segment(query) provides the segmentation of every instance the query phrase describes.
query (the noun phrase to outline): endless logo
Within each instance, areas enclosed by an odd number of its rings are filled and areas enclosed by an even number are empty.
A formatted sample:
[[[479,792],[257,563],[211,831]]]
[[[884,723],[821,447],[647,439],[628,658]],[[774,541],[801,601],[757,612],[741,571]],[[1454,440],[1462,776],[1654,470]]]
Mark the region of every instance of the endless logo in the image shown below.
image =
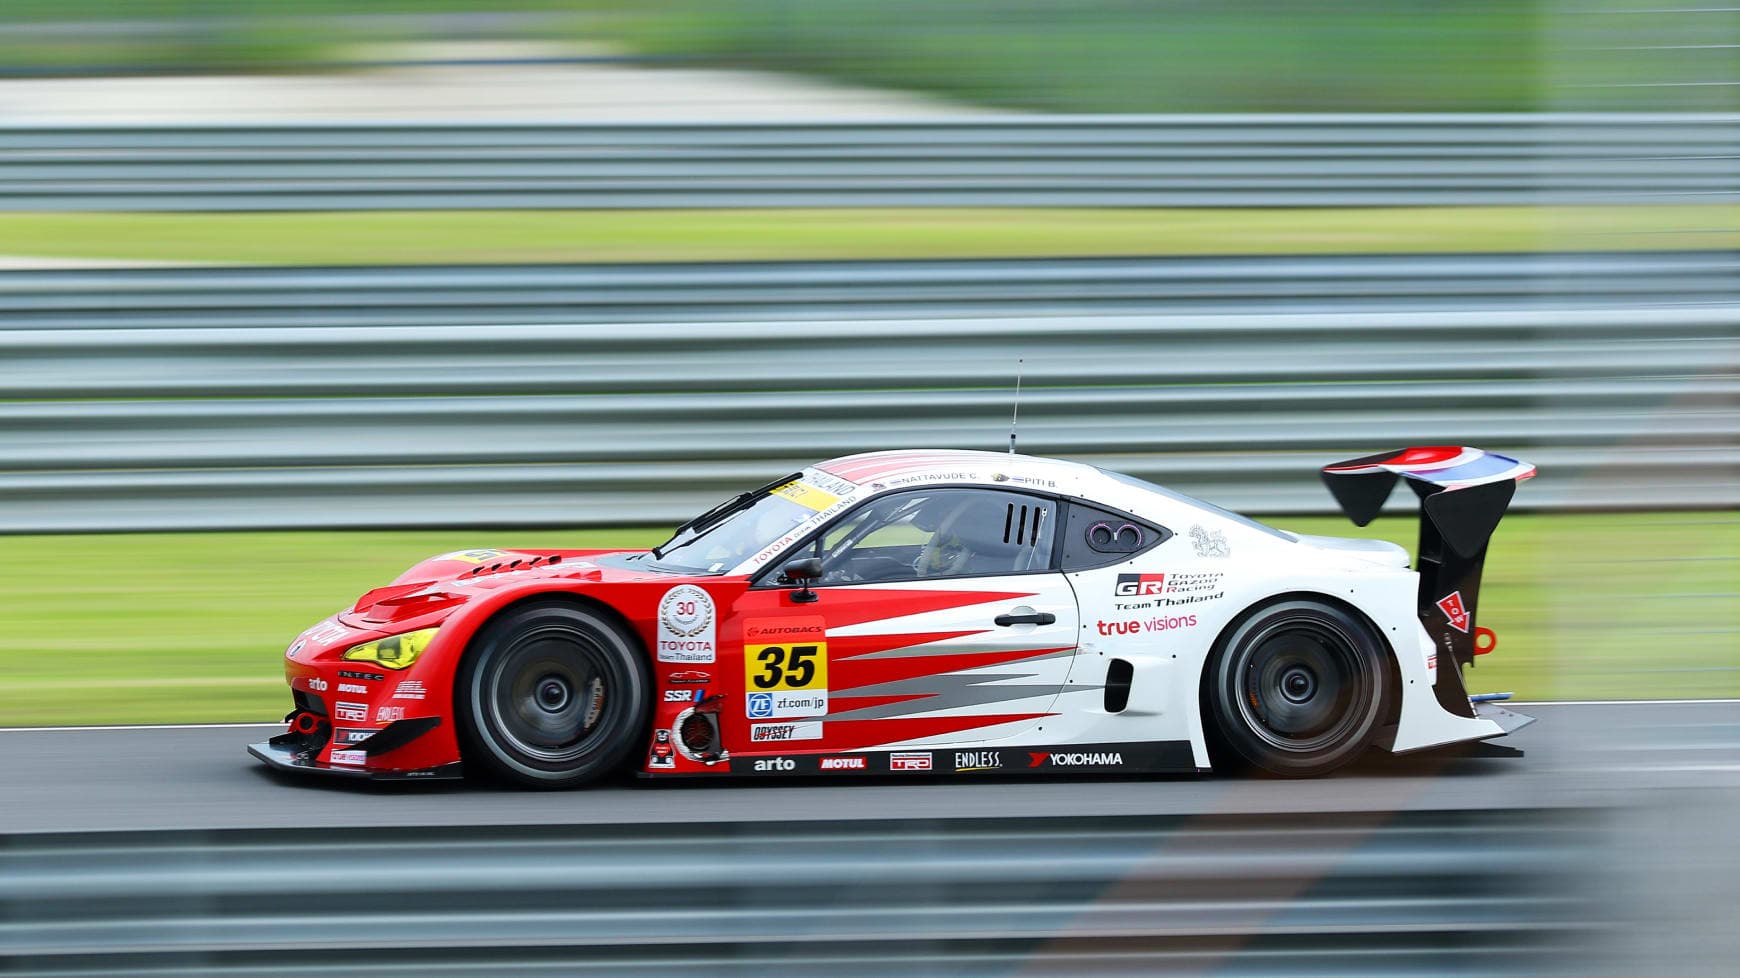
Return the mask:
[[[955,771],[961,772],[997,770],[1002,768],[1002,760],[1000,751],[966,751],[954,753]]]

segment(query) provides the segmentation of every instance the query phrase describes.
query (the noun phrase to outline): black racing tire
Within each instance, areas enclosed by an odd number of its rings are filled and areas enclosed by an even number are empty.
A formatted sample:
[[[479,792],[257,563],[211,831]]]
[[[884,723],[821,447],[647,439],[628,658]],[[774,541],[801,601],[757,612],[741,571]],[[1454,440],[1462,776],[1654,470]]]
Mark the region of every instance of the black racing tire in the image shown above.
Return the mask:
[[[473,768],[501,780],[537,788],[570,788],[592,783],[617,771],[644,742],[650,711],[651,676],[646,657],[632,634],[606,613],[569,603],[541,601],[510,608],[486,623],[473,640],[455,678],[455,714],[464,760]]]
[[[1204,692],[1220,746],[1248,765],[1282,777],[1312,777],[1326,774],[1358,758],[1369,746],[1388,714],[1394,664],[1386,645],[1363,618],[1340,605],[1302,597],[1273,603],[1248,612],[1219,642],[1205,677]]]

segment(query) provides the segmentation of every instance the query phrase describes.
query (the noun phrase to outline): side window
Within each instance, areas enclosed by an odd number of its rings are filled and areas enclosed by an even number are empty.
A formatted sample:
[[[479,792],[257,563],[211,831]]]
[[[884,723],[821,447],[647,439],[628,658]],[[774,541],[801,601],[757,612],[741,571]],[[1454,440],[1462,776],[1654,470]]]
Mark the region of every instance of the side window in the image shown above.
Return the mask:
[[[1062,567],[1067,572],[1086,570],[1119,563],[1162,542],[1172,534],[1167,531],[1137,519],[1079,502],[1070,502],[1068,509]]]
[[[1058,505],[1054,500],[997,490],[949,488],[896,493],[874,500],[827,528],[809,553],[822,558],[824,573],[818,584],[828,585],[1024,573],[1049,570],[1055,540]]]

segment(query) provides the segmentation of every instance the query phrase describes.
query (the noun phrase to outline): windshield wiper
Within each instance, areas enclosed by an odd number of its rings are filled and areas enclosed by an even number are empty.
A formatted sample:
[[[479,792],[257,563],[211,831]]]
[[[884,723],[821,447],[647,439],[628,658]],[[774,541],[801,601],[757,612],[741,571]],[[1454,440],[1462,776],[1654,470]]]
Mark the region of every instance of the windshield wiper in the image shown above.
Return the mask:
[[[651,549],[654,559],[661,559],[671,551],[686,544],[774,489],[796,480],[802,475],[802,471],[774,480],[754,490],[744,492],[728,499],[678,527],[670,539]]]

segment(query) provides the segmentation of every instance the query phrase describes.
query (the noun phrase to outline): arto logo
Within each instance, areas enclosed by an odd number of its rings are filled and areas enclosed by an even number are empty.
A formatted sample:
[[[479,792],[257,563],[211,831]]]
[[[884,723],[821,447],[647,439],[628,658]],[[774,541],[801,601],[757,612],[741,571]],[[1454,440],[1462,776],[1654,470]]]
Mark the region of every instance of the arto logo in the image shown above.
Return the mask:
[[[1470,617],[1464,606],[1459,590],[1453,592],[1437,601],[1436,605],[1445,616],[1451,626],[1464,633],[1469,632]]]

